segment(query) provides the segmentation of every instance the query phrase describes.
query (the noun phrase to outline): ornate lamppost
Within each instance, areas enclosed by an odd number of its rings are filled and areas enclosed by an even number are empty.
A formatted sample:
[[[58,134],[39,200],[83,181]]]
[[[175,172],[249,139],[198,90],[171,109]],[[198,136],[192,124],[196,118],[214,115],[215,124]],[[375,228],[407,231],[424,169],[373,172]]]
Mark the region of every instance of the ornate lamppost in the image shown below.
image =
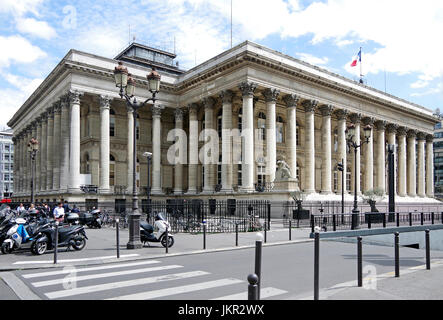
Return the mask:
[[[148,206],[147,210],[148,218],[150,217],[151,211],[151,203],[150,194],[151,190],[150,181],[150,166],[152,157],[152,153],[150,152],[144,152],[143,155],[144,156],[147,158],[147,206]]]
[[[129,241],[127,244],[127,249],[135,249],[143,247],[140,241],[140,214],[138,206],[137,188],[136,181],[137,148],[136,141],[136,131],[137,111],[151,101],[154,105],[156,100],[155,96],[160,91],[160,76],[153,67],[151,73],[147,76],[148,84],[148,89],[153,96],[142,102],[138,102],[134,96],[135,88],[135,81],[128,72],[127,68],[123,66],[122,62],[119,62],[119,64],[114,71],[114,75],[116,86],[120,89],[119,92],[120,97],[125,99],[128,107],[133,113],[133,119],[134,123],[133,128],[133,185],[132,208],[132,212],[128,215],[129,231]]]
[[[364,139],[360,144],[357,144],[355,136],[361,132],[356,132],[354,124],[351,124],[346,131],[346,139],[348,147],[354,149],[354,203],[352,213],[352,223],[351,228],[352,230],[356,228],[358,224],[357,219],[358,221],[358,216],[359,212],[357,204],[357,149],[361,147],[364,143],[368,143],[371,135],[372,126],[368,125],[363,128],[365,141]]]
[[[31,159],[31,203],[34,203],[34,194],[35,176],[35,158],[38,151],[38,143],[37,139],[33,138],[28,142],[28,144],[27,148]]]

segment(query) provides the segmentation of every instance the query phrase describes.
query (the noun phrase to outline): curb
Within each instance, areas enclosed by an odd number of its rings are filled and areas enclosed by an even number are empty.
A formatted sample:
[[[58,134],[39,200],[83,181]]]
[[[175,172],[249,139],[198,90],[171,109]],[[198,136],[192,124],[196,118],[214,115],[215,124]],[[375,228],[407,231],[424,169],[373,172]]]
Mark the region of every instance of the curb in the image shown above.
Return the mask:
[[[121,258],[119,259],[115,258],[103,260],[98,259],[90,262],[68,263],[49,264],[45,264],[26,266],[16,266],[12,265],[8,266],[0,266],[0,272],[27,270],[45,269],[58,268],[66,266],[86,266],[103,264],[108,263],[114,263],[152,259],[183,256],[201,254],[208,253],[212,253],[232,251],[250,249],[255,247],[255,245],[247,245],[245,246],[231,247],[219,248],[215,249],[197,250],[186,252],[169,253],[160,254],[149,256],[141,256],[125,258]],[[313,239],[304,239],[302,240],[282,241],[271,243],[263,243],[263,247],[270,247],[282,245],[288,245],[293,244],[313,242]]]

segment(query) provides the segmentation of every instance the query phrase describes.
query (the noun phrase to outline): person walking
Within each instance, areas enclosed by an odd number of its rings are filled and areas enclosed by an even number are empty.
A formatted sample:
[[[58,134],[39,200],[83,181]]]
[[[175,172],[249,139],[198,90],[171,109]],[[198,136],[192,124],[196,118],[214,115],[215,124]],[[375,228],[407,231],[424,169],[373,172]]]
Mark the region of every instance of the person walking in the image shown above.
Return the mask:
[[[71,212],[71,208],[70,210],[68,202],[66,199],[64,202],[63,209],[64,207],[64,212],[67,213]]]
[[[59,202],[57,207],[54,208],[53,215],[55,220],[59,222],[63,222],[64,221],[64,217],[65,213],[64,207],[62,202]]]
[[[27,211],[23,204],[24,203],[20,203],[20,204],[17,208],[16,210],[19,215],[22,213]]]

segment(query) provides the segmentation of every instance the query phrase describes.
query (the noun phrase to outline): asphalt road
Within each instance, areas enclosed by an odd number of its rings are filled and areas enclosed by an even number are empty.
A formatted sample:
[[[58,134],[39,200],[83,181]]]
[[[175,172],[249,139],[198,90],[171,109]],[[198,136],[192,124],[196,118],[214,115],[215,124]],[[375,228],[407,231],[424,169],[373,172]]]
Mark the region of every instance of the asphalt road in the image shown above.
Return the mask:
[[[205,300],[220,298],[246,299],[247,285],[246,276],[254,271],[254,249],[240,250],[151,259],[81,267],[18,271],[14,272],[28,287],[42,299],[180,299],[192,300],[199,299]],[[313,243],[303,243],[263,247],[262,284],[262,299],[296,299],[309,298],[313,293]],[[341,283],[356,280],[357,273],[356,264],[356,244],[327,241],[321,241],[320,256],[320,288],[325,289]],[[374,267],[377,275],[394,271],[393,247],[363,245],[363,263]],[[401,268],[408,268],[424,264],[424,251],[410,248],[400,248]],[[432,252],[432,259],[443,259],[443,252]]]

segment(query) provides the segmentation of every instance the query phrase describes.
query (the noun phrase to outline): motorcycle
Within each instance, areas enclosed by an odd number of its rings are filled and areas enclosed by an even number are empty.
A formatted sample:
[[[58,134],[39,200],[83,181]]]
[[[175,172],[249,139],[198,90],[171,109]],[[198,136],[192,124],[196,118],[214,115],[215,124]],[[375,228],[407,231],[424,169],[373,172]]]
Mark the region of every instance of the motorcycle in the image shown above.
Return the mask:
[[[86,245],[87,237],[83,226],[60,225],[58,228],[58,247],[67,247],[67,252],[71,246],[74,250],[79,251],[83,249]],[[55,245],[55,237],[56,229],[55,222],[51,222],[51,223],[40,229],[37,235],[35,236],[31,246],[31,252],[36,255],[42,255],[48,250],[54,249]]]
[[[170,226],[164,217],[162,213],[156,213],[155,219],[154,226],[146,222],[140,221],[140,233],[141,241],[143,244],[151,242],[160,242],[164,248],[166,245],[166,227],[170,231]],[[168,247],[172,247],[174,243],[174,238],[172,234],[168,232]]]
[[[7,232],[15,225],[15,221],[14,217],[15,217],[14,213],[10,212],[12,213],[7,214],[4,216],[2,221],[0,224],[0,246],[2,245],[4,241],[7,237]]]
[[[76,224],[85,225],[93,229],[97,228],[101,228],[102,224],[101,213],[100,209],[94,209],[94,210],[82,213],[78,213],[70,212],[67,216],[66,218],[68,223],[72,223]]]

